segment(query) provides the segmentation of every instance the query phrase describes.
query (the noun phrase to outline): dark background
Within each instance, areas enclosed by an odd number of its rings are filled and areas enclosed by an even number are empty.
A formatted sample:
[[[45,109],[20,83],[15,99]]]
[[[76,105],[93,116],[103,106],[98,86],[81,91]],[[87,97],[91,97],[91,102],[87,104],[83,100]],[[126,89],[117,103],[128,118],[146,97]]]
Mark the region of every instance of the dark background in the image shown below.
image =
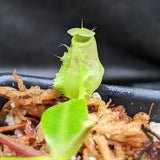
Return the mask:
[[[64,51],[66,51],[65,47],[57,47],[61,44],[70,44],[70,37],[66,32],[69,28],[81,26],[81,20],[83,19],[84,23],[84,27],[91,29],[97,26],[96,35],[100,59],[105,68],[105,73],[103,83],[121,85],[126,85],[138,87],[160,89],[159,81],[160,82],[160,0],[88,0],[80,1],[72,0],[68,1],[62,0],[9,0],[0,0],[0,72],[11,72],[16,68],[18,73],[49,77],[54,77],[61,64],[59,60],[55,55],[62,56]]]

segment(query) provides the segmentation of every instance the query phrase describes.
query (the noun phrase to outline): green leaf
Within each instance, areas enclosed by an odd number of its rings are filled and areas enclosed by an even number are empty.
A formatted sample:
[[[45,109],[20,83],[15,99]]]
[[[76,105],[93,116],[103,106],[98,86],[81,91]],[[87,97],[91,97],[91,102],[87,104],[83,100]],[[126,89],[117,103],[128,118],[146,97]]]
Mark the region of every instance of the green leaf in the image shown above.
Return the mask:
[[[64,55],[61,59],[62,63],[63,63],[59,71],[60,72],[56,74],[56,78],[54,80],[54,88],[60,90],[65,96],[70,98],[73,99],[83,99],[87,101],[88,101],[92,94],[99,86],[102,80],[103,75],[104,73],[104,69],[99,60],[96,41],[94,37],[94,32],[90,30],[83,28],[73,28],[68,31],[69,34],[73,35],[73,37],[71,41],[71,47],[67,47],[68,51],[64,53]]]
[[[66,158],[70,158],[71,156],[75,155],[75,154],[80,148],[82,143],[85,139],[86,137],[90,132],[93,126],[93,123],[91,121],[87,121],[83,123],[83,128],[71,141],[67,147],[64,152],[60,157],[59,160],[66,160]]]
[[[45,136],[45,138],[50,147],[52,157],[57,160],[67,160],[71,157],[75,155],[77,153],[85,138],[88,134],[92,127],[92,123],[82,127],[82,123],[88,120],[88,112],[86,104],[84,100],[70,100],[72,101],[65,102],[52,107],[48,109],[43,113],[41,121],[42,128]]]

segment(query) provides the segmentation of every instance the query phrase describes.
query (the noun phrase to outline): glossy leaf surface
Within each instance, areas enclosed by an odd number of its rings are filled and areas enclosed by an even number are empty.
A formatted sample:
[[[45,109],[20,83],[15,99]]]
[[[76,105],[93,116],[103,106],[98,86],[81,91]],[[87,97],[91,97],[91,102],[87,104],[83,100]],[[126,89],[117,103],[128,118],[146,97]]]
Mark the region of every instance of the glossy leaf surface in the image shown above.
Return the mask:
[[[57,160],[66,160],[75,155],[78,151],[85,138],[88,134],[92,127],[92,124],[88,123],[88,125],[86,125],[82,126],[83,122],[86,122],[88,119],[88,113],[86,104],[84,100],[70,100],[72,101],[65,102],[57,105],[50,108],[45,111],[42,117],[42,121],[41,122],[44,133],[46,140],[50,147],[51,151],[51,156],[55,158]]]

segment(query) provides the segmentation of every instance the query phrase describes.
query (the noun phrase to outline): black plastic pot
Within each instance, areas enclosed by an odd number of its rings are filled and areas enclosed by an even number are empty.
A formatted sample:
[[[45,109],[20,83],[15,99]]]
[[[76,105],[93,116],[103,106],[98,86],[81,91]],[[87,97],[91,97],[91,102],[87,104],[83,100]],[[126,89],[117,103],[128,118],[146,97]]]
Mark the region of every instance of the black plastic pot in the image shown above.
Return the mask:
[[[102,99],[106,101],[107,102],[111,97],[113,103],[117,105],[124,105],[129,116],[133,116],[138,112],[144,112],[149,113],[150,108],[152,103],[154,103],[154,105],[151,114],[151,121],[160,122],[160,91],[151,90],[127,87],[123,87],[110,85],[106,85],[102,84],[97,90],[102,97]],[[37,85],[44,89],[48,88],[53,86],[53,79],[46,78],[42,77],[33,76],[25,75],[19,75],[22,77],[23,81],[27,88]],[[0,76],[0,86],[11,86],[17,88],[17,84],[16,80],[13,77],[12,73],[1,73]],[[1,97],[0,98],[0,106],[2,107],[3,105],[7,100]]]

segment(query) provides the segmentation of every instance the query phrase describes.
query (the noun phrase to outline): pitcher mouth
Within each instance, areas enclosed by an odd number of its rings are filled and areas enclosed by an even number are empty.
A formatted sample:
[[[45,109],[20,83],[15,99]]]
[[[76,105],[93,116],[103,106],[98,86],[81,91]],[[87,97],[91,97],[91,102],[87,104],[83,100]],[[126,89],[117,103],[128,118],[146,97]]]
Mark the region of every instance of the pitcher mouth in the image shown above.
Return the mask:
[[[86,47],[92,43],[93,39],[93,37],[87,37],[79,35],[75,35],[72,39],[72,44],[75,44],[79,46],[80,47]]]

